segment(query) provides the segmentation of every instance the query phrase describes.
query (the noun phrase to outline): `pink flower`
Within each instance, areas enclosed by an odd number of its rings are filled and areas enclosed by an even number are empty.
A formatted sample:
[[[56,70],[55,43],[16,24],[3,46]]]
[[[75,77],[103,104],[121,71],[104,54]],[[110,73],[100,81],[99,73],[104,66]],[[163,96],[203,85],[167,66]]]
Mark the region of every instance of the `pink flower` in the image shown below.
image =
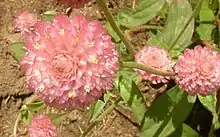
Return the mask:
[[[145,66],[152,67],[159,70],[164,71],[173,72],[173,70],[172,68],[174,64],[171,59],[171,58],[166,51],[158,46],[145,46],[144,48],[135,55],[136,62]],[[153,84],[162,83],[166,83],[169,81],[170,77],[166,76],[161,76],[157,75],[144,71],[136,69],[135,70],[143,79],[151,81]]]
[[[57,0],[58,2],[63,3],[69,6],[73,7],[78,8],[82,6],[92,0]]]
[[[112,43],[111,38],[108,34],[107,31],[99,21],[87,21],[83,15],[79,14],[70,19],[65,15],[56,15],[51,23],[42,21],[36,24],[33,32],[26,40],[25,45],[26,53],[21,63],[26,71],[27,82],[30,90],[37,94],[50,106],[61,108],[83,108],[89,106],[92,101],[102,96],[105,91],[113,87],[113,78],[115,78],[115,74],[119,67],[119,56],[115,49],[115,44]]]
[[[22,36],[24,36],[28,33],[33,30],[33,27],[36,22],[37,22],[37,18],[36,15],[32,14],[25,10],[23,11],[22,11],[17,14],[15,19],[14,22],[15,31],[20,32]]]
[[[29,137],[56,137],[57,135],[56,126],[54,125],[53,124],[50,119],[43,115],[41,115],[33,117],[31,122],[29,126]]]
[[[216,91],[220,86],[220,54],[212,51],[211,49],[206,47],[202,48],[201,46],[196,46],[193,50],[187,49],[185,51],[183,55],[179,56],[178,62],[175,67],[175,71],[177,74],[175,78],[176,81],[180,86],[182,88],[190,94],[193,95],[198,94],[202,95],[206,95],[211,94],[211,93]]]

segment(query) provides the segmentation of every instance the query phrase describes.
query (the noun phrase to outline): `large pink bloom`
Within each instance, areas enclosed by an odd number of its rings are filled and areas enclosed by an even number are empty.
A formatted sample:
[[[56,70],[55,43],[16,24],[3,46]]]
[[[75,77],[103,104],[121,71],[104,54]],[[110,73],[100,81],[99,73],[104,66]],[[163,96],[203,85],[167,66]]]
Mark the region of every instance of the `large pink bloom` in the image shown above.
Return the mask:
[[[33,29],[34,24],[38,21],[36,20],[38,20],[36,15],[28,12],[29,11],[23,10],[25,11],[22,11],[18,13],[17,14],[15,17],[14,23],[15,31],[20,32],[22,36],[24,36],[28,33],[30,33]]]
[[[211,49],[206,47],[202,48],[201,46],[196,46],[193,50],[187,49],[185,51],[183,55],[179,56],[178,62],[177,63],[175,67],[175,71],[177,74],[175,78],[177,83],[179,84],[181,88],[182,88],[190,94],[194,95],[197,94],[203,95],[207,95],[217,90],[220,86],[220,54],[212,51]]]
[[[30,90],[37,94],[50,106],[61,108],[82,108],[90,105],[93,100],[102,96],[104,91],[113,88],[113,78],[115,78],[115,74],[119,67],[119,56],[115,49],[115,45],[112,43],[111,38],[108,34],[107,31],[99,21],[89,21],[85,19],[83,15],[79,14],[70,19],[65,15],[56,15],[52,22],[53,23],[45,22],[40,22],[36,24],[33,34],[29,35],[25,43],[26,54],[21,63],[26,71],[27,82]]]
[[[58,2],[63,3],[69,6],[73,7],[78,8],[82,6],[92,0],[57,0]]]
[[[158,46],[146,46],[134,56],[136,60],[138,64],[139,63],[145,66],[152,67],[158,70],[165,71],[173,72],[173,68],[172,68],[174,64],[171,59],[171,58],[166,51]],[[166,83],[169,81],[170,77],[166,76],[167,77],[157,75],[141,70],[135,69],[137,73],[145,79],[150,81],[154,84],[161,83]]]
[[[39,115],[34,117],[33,117],[29,126],[29,137],[56,137],[57,135],[56,126],[54,125],[53,124],[50,119],[43,115]]]

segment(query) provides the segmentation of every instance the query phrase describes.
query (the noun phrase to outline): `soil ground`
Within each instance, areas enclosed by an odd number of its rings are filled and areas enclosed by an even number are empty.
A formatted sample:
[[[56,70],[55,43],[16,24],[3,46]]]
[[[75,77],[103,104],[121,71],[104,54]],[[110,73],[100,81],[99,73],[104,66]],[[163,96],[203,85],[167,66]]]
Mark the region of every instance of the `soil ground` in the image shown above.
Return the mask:
[[[19,110],[22,105],[27,99],[31,94],[27,92],[26,86],[24,80],[24,74],[21,72],[19,62],[16,61],[9,51],[8,47],[10,43],[17,41],[16,37],[13,37],[14,33],[13,27],[13,23],[14,15],[18,12],[22,10],[27,10],[31,12],[35,13],[40,16],[44,12],[48,10],[54,10],[64,12],[67,7],[58,4],[53,0],[0,0],[0,105],[0,137],[9,137],[12,135],[14,122],[18,114]],[[89,136],[92,137],[138,137],[138,128],[116,111],[115,110],[112,114],[105,118],[101,124],[95,127]],[[90,116],[88,111],[82,112],[74,111],[69,114],[65,120],[60,123],[58,137],[78,137],[81,133],[87,126],[89,116]],[[102,19],[103,17],[99,10],[94,2],[90,2],[90,3],[86,5],[83,11],[87,16],[98,19]],[[117,5],[117,9],[121,6],[129,4],[129,2],[121,0],[119,1],[115,0],[110,2],[110,7],[115,9],[114,5]],[[20,122],[18,130],[21,135],[27,131],[27,129],[22,122],[21,124]]]

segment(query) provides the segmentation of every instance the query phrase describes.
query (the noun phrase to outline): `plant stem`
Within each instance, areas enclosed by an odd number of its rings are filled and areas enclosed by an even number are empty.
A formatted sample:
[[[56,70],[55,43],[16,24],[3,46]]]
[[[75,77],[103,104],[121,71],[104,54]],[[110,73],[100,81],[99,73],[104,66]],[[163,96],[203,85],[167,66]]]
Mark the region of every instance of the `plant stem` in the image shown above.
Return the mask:
[[[89,124],[88,128],[86,129],[80,137],[86,137],[87,134],[92,130],[94,126],[98,124],[106,115],[112,112],[117,105],[121,100],[121,98],[118,99],[110,106],[95,120]]]
[[[171,45],[168,50],[170,52],[174,47],[180,38],[181,37],[188,26],[193,18],[196,17],[197,13],[198,14],[199,7],[200,8],[203,1],[204,0],[199,0],[199,1],[196,6],[193,12],[190,17],[187,21],[183,28],[177,36],[176,38]]]
[[[158,70],[151,67],[144,66],[140,64],[133,62],[121,62],[121,65],[128,68],[134,68],[142,70],[149,72],[153,74],[164,76],[175,76],[176,74],[172,72],[167,72]]]
[[[123,43],[124,43],[128,50],[130,54],[135,55],[136,52],[133,46],[126,38],[123,33],[117,25],[116,22],[115,22],[113,17],[107,6],[108,5],[106,5],[104,0],[96,0],[97,3],[104,13],[111,26],[113,29],[117,34]]]
[[[20,111],[16,119],[14,126],[13,132],[13,136],[16,137],[18,124],[20,119],[21,119],[21,114]],[[32,95],[30,98],[24,105],[35,102],[35,101],[39,99],[38,98],[36,95]]]

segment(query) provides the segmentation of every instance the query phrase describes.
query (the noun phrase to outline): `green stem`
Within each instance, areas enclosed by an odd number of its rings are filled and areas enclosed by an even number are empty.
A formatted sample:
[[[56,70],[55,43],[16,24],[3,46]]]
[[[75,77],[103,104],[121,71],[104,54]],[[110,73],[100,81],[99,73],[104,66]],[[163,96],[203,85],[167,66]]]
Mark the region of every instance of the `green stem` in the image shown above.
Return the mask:
[[[17,133],[17,130],[18,124],[21,118],[21,114],[20,111],[16,119],[14,126],[13,132],[13,136],[15,137]],[[24,105],[29,104],[34,102],[39,99],[38,98],[36,95],[32,95],[29,100],[25,103],[26,104]]]
[[[149,72],[153,74],[164,76],[175,76],[175,73],[171,72],[167,72],[158,70],[151,67],[144,66],[140,64],[133,62],[121,62],[121,65],[128,68],[134,68],[142,70]]]
[[[174,47],[180,38],[181,37],[188,26],[193,18],[196,17],[197,13],[198,14],[199,7],[200,8],[203,1],[204,0],[200,0],[197,4],[193,12],[190,17],[187,21],[183,28],[177,36],[176,38],[171,45],[168,50],[170,52]]]
[[[104,13],[111,26],[117,34],[123,43],[124,43],[128,50],[130,54],[135,55],[136,52],[133,46],[126,38],[123,33],[117,25],[116,22],[115,22],[113,17],[107,6],[108,5],[106,5],[104,0],[96,0],[97,3]]]
[[[80,137],[86,137],[87,134],[92,130],[95,125],[96,125],[101,121],[102,121],[103,118],[114,110],[114,109],[121,100],[121,98],[120,98],[117,100],[103,112],[97,119],[90,123],[88,127],[83,133]]]

